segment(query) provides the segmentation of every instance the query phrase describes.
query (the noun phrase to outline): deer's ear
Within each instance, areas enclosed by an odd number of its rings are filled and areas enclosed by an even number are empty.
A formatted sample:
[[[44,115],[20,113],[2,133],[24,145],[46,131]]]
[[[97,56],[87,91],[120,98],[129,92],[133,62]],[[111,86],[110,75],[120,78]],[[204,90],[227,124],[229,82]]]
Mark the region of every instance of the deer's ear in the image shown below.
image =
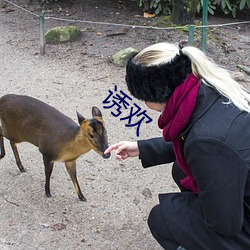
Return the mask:
[[[92,113],[93,117],[96,116],[102,117],[102,114],[100,110],[95,106],[93,106],[92,109]]]
[[[78,111],[76,111],[79,124],[81,125],[82,123],[85,119]]]

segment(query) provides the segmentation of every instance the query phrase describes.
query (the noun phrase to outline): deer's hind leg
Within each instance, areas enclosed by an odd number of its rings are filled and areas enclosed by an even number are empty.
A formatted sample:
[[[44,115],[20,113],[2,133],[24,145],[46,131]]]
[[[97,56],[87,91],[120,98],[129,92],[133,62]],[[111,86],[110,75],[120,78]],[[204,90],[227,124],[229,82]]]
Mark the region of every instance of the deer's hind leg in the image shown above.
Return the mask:
[[[13,151],[15,157],[16,163],[18,167],[21,172],[25,172],[26,171],[23,166],[20,159],[16,144],[15,142],[10,140],[10,144]]]
[[[80,200],[82,201],[86,201],[86,199],[82,193],[77,179],[76,172],[76,163],[75,161],[71,161],[69,162],[65,162],[65,165],[68,172],[70,176],[72,181],[73,181],[74,186]]]
[[[4,141],[2,128],[0,125],[0,148],[1,152],[0,155],[0,159],[2,159],[5,155]]]

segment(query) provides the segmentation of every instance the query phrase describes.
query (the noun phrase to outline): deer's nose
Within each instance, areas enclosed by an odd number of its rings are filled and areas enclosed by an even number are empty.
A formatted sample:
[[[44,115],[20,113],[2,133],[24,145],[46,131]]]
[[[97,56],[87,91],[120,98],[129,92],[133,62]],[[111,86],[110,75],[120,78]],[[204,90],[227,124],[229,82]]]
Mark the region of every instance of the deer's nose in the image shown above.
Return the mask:
[[[103,156],[102,154],[103,158],[108,159],[111,155],[109,152],[108,154],[103,154]]]

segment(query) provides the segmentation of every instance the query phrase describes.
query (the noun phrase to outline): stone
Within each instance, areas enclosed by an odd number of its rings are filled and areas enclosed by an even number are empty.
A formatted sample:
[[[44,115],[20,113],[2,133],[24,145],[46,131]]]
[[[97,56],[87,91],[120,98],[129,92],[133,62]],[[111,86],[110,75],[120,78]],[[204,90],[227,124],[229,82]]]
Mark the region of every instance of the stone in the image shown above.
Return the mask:
[[[0,0],[0,8],[4,8],[5,6],[5,1],[4,0]]]
[[[119,51],[112,56],[113,63],[117,66],[121,67],[125,67],[130,57],[139,52],[135,49],[130,47]]]
[[[56,27],[49,30],[45,33],[45,42],[48,44],[57,44],[61,43],[77,41],[82,35],[82,32],[79,27],[75,26],[62,26],[60,27]]]

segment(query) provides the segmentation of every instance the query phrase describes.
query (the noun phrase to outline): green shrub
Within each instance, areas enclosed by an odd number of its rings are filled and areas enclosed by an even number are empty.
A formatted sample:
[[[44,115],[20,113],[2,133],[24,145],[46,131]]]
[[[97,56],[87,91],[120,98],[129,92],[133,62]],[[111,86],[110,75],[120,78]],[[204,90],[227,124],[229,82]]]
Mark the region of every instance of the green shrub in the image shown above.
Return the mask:
[[[247,8],[250,9],[250,0],[208,0],[208,10],[210,14],[214,15],[215,11],[219,5],[224,14],[230,14],[234,17],[236,17],[237,11],[239,11],[243,10]],[[144,8],[146,12],[147,11],[154,11],[155,14],[163,13],[164,14],[171,14],[172,4],[174,0],[136,0],[139,6]],[[200,13],[202,9],[203,3],[204,0],[199,0],[198,4],[197,5],[197,13]],[[192,1],[194,0],[190,0],[188,1]]]
[[[250,0],[242,0],[238,1],[230,0],[214,0],[213,4],[216,5],[220,6],[224,14],[229,14],[231,13],[233,17],[236,17],[236,11],[239,10],[241,11],[242,10],[246,8],[250,9]]]
[[[143,7],[145,10],[146,11],[150,11],[157,15],[161,13],[167,15],[171,14],[171,0],[136,0],[136,1],[139,6],[139,7]]]
[[[216,10],[216,7],[211,0],[208,0],[208,12],[212,15],[214,15],[214,11]],[[200,0],[198,3],[197,8],[196,6],[197,12],[198,13],[200,13],[202,11],[203,5],[203,0]]]

